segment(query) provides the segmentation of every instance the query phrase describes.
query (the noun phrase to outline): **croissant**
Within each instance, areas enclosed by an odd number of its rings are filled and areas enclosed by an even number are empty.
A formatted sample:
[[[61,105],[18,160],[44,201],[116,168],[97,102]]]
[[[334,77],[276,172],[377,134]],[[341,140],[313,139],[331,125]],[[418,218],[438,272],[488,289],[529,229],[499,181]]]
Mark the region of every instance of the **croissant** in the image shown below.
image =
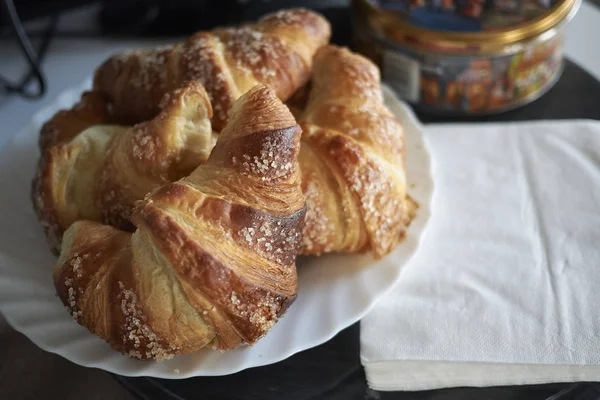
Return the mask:
[[[107,97],[100,92],[88,91],[82,94],[80,100],[71,108],[66,110],[62,110],[57,113],[47,122],[42,126],[38,142],[40,148],[43,152],[58,143],[68,141],[84,130],[94,125],[109,123],[111,117],[109,103]]]
[[[134,123],[152,118],[157,113],[159,101],[164,94],[177,88],[186,80],[196,80],[205,86],[214,110],[213,129],[220,131],[225,125],[228,110],[236,99],[258,83],[268,84],[281,99],[285,100],[307,81],[310,75],[313,55],[317,50],[328,42],[330,35],[330,24],[320,15],[304,9],[291,9],[277,12],[266,16],[257,23],[235,28],[218,29],[208,32],[199,32],[192,36],[184,43],[149,51],[130,52],[111,57],[97,69],[94,80],[94,89],[107,95],[114,107],[116,116],[119,121]]]
[[[301,254],[318,254],[326,252],[352,252],[372,251],[374,257],[379,258],[390,252],[404,236],[406,227],[415,214],[416,204],[407,195],[405,164],[404,136],[401,123],[384,105],[378,68],[369,60],[342,48],[327,45],[316,54],[310,92],[306,106],[299,119],[303,132],[301,151],[299,157],[302,174],[302,186],[306,198],[307,210]]]
[[[264,335],[295,299],[297,287],[295,260],[299,245],[305,210],[297,159],[301,132],[292,115],[271,90],[259,85],[235,102],[230,112],[229,120],[207,162],[193,171],[189,177],[156,189],[135,207],[132,219],[138,229],[132,234],[91,221],[76,221],[65,233],[60,256],[54,271],[54,281],[57,293],[76,321],[111,344],[113,348],[129,356],[144,359],[164,359],[180,353],[190,353],[210,344],[217,348],[228,349],[243,343],[253,343]]]
[[[106,222],[125,229],[133,229],[129,220],[134,201],[142,199],[150,190],[187,175],[199,164],[207,159],[214,142],[210,124],[212,110],[206,93],[201,85],[195,82],[188,82],[183,88],[165,96],[161,105],[162,112],[152,120],[132,127],[97,125],[85,130],[67,142],[56,144],[43,152],[32,187],[32,196],[34,208],[43,226],[52,251],[58,252],[63,232],[74,222],[81,219]]]
[[[161,113],[149,122],[136,125],[125,134],[115,137],[106,152],[97,188],[97,194],[103,222],[125,230],[133,230],[130,218],[134,202],[141,199],[153,189],[186,176],[207,159],[215,143],[216,138],[211,129],[212,108],[205,90],[198,82],[188,81],[179,89],[165,95],[160,105]]]

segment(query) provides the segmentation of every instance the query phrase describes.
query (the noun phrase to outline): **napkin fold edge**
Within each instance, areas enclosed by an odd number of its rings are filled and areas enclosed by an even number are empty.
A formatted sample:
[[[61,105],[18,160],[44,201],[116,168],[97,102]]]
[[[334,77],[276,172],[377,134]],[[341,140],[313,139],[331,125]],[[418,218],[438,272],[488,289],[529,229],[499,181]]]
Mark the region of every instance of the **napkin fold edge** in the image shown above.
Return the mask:
[[[368,384],[371,389],[382,391],[410,391],[429,390],[453,387],[477,387],[575,382],[586,382],[600,381],[600,366],[594,365],[523,364],[464,362],[413,360],[398,360],[366,362],[363,359],[362,363],[365,370]]]

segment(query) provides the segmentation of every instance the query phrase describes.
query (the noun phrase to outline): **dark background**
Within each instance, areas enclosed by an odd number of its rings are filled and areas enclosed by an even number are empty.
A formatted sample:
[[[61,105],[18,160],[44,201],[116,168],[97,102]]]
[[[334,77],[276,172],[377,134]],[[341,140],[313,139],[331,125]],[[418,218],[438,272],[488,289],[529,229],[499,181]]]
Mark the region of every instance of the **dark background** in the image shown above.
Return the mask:
[[[105,35],[160,36],[181,35],[203,29],[211,28],[218,24],[236,23],[275,9],[297,6],[312,8],[319,8],[348,5],[351,0],[273,0],[269,1],[259,0],[248,0],[244,1],[230,0],[106,0],[13,0],[20,17],[24,21],[55,14],[79,6],[93,4],[101,4],[101,10],[98,16],[99,28],[94,34],[99,33]],[[0,25],[8,26],[8,18],[5,9],[0,6]]]

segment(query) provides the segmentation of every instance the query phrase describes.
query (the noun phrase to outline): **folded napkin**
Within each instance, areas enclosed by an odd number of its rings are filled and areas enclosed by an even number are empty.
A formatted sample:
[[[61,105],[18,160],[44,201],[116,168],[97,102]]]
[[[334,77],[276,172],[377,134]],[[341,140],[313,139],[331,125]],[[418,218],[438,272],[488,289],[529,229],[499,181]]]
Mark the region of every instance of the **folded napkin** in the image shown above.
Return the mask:
[[[361,355],[370,387],[380,390],[419,390],[460,386],[484,386],[575,381],[600,381],[600,185],[600,123],[588,121],[549,121],[511,124],[461,124],[429,126],[424,129],[432,160],[435,188],[430,221],[417,254],[405,267],[399,282],[361,322]]]

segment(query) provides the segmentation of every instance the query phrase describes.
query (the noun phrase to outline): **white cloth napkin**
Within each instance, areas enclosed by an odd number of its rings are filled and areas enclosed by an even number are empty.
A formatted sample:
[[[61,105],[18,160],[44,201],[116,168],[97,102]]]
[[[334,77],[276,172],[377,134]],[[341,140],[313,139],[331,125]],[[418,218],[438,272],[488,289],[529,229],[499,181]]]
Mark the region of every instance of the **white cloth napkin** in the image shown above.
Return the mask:
[[[600,123],[589,121],[547,121],[509,124],[462,124],[429,126],[425,128],[426,141],[432,156],[435,187],[431,218],[420,249],[405,269],[398,284],[361,322],[361,355],[370,387],[381,390],[418,390],[459,386],[482,386],[571,381],[600,381]]]

